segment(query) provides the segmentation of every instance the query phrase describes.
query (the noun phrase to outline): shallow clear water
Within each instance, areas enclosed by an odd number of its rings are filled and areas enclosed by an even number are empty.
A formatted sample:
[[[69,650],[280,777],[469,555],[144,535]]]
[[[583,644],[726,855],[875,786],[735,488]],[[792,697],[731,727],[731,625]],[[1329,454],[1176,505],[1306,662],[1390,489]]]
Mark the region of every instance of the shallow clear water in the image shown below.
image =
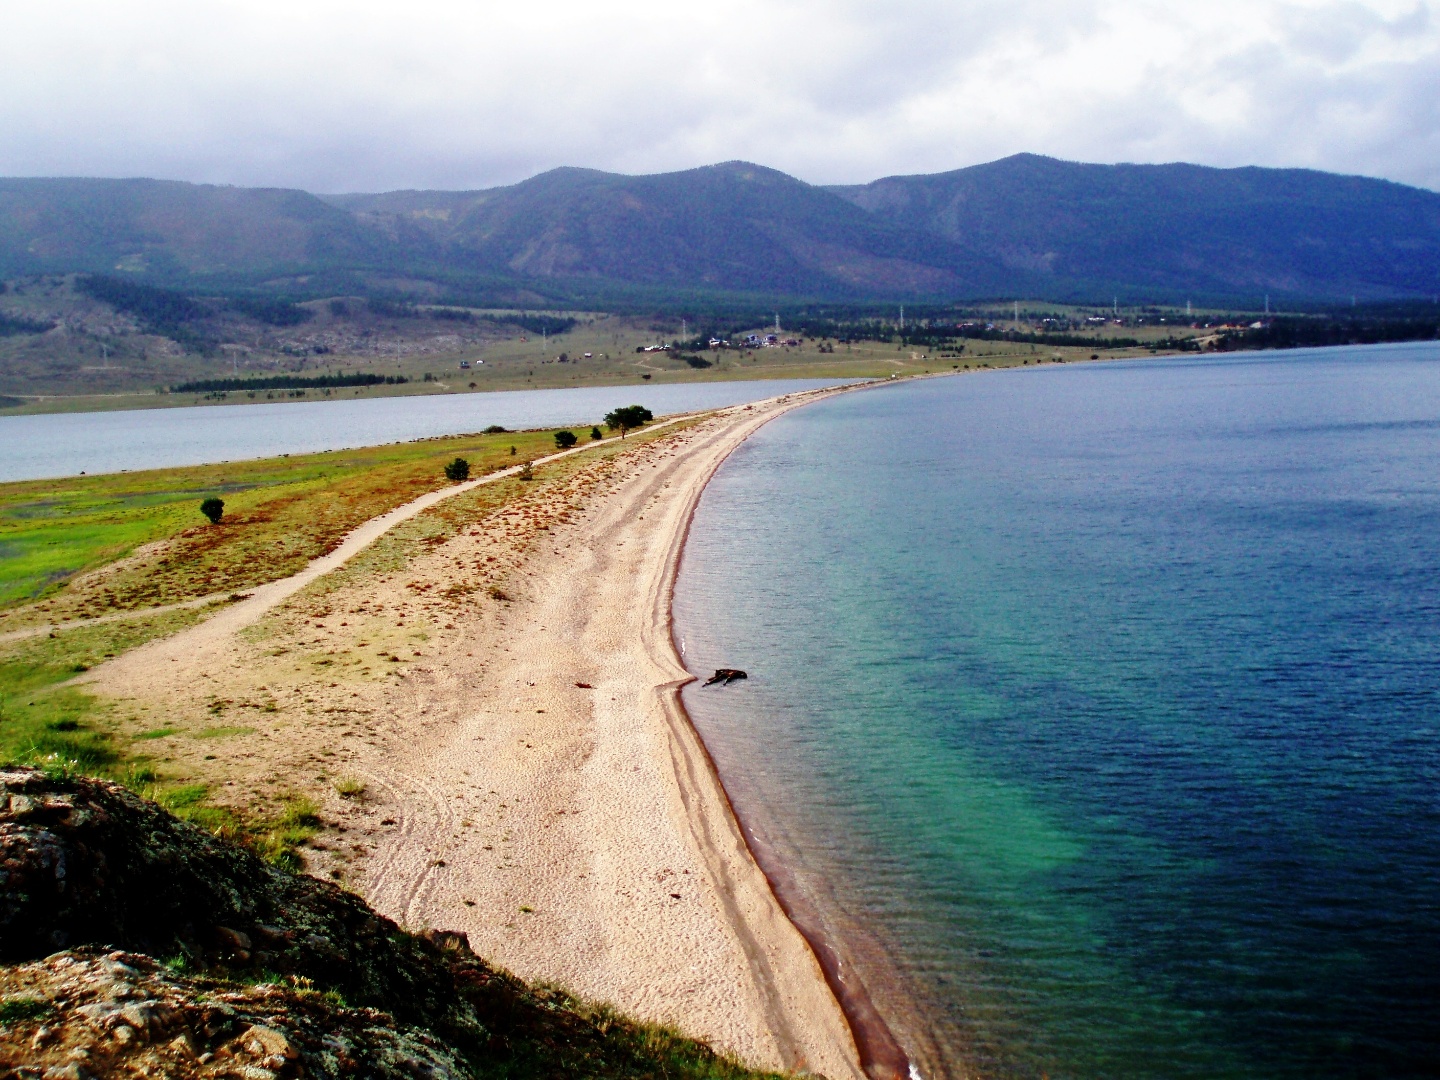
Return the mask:
[[[613,408],[640,402],[658,415],[729,406],[852,380],[751,380],[727,382],[618,386],[401,397],[0,417],[0,481],[16,480],[249,459],[286,453],[307,453],[474,432],[496,423],[514,429],[596,423]]]
[[[1440,1075],[1440,345],[1424,345],[1028,369],[881,387],[810,405],[767,425],[725,464],[702,498],[677,586],[676,629],[692,671],[740,666],[751,679],[723,689],[688,687],[685,699],[748,828],[786,863],[926,1074],[959,1073],[963,1061],[987,1077],[1395,1077]]]

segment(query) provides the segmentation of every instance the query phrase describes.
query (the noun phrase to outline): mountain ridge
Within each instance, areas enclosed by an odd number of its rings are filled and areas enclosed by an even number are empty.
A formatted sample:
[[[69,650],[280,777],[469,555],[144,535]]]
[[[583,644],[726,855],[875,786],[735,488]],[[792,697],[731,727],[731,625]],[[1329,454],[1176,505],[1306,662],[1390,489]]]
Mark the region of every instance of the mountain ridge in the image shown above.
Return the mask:
[[[152,280],[302,291],[319,287],[315,275],[403,292],[419,279],[448,294],[509,288],[560,301],[580,295],[735,295],[868,301],[904,299],[955,300],[1017,296],[1056,300],[1125,298],[1175,302],[1193,298],[1383,299],[1426,296],[1440,290],[1440,194],[1388,181],[1299,169],[1219,168],[1186,164],[1096,165],[1023,154],[948,172],[890,176],[861,185],[812,185],[766,166],[735,160],[685,170],[634,176],[566,165],[511,185],[466,191],[422,190],[318,195],[286,188],[251,188],[141,179],[0,179],[0,275],[75,272],[127,273]]]

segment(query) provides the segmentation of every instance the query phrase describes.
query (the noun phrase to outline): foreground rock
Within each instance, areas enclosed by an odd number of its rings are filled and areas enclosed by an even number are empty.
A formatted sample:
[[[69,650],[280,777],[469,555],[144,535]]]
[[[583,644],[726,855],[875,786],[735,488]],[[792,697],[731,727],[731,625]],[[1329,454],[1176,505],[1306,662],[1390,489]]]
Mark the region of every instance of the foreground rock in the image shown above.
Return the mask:
[[[88,1076],[273,1077],[668,1076],[753,1076],[699,1044],[592,1009],[557,991],[535,990],[472,955],[463,935],[439,932],[411,935],[334,885],[284,872],[181,821],[114,784],[84,779],[54,779],[31,769],[0,773],[0,1076],[74,1080]]]
[[[0,1031],[0,1059],[15,1067],[10,1075],[75,1080],[85,1077],[144,1076],[241,1077],[262,1080],[291,1076],[460,1077],[471,1075],[460,1055],[426,1031],[398,1023],[378,1010],[344,1008],[318,992],[274,985],[238,986],[212,980],[176,976],[145,955],[89,948],[56,954],[42,961],[7,968],[0,976],[5,1011],[13,1018]]]

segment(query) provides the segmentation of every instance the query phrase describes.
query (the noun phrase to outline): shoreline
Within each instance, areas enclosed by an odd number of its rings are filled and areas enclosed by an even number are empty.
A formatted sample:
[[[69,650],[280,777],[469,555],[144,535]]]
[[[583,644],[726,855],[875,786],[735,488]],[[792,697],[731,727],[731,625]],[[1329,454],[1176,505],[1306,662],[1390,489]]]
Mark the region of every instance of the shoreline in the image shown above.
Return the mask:
[[[667,660],[687,672],[688,677],[663,690],[666,706],[684,739],[693,742],[710,782],[716,789],[753,862],[789,922],[805,940],[849,1026],[864,1074],[872,1080],[895,1078],[920,1080],[920,1075],[859,978],[845,976],[839,948],[828,938],[817,914],[794,883],[782,860],[746,825],[725,784],[715,760],[685,706],[681,691],[701,677],[689,670],[677,644],[674,611],[675,588],[698,507],[708,485],[729,458],[764,423],[756,426],[715,462],[692,493],[668,569],[663,603]],[[833,395],[894,384],[887,380],[806,394],[806,399],[767,416],[765,424],[795,409]]]
[[[290,783],[306,783],[335,828],[305,852],[309,872],[348,882],[383,913],[409,926],[440,926],[466,932],[476,951],[529,980],[551,981],[646,1020],[671,1024],[762,1067],[823,1072],[834,1079],[866,1076],[859,1061],[882,1062],[869,1018],[844,1012],[836,993],[847,985],[830,972],[762,869],[678,693],[693,677],[681,664],[672,638],[672,589],[694,508],[718,465],[767,419],[842,389],[824,389],[729,408],[673,434],[612,455],[570,459],[570,470],[431,545],[412,535],[436,514],[458,515],[483,489],[467,492],[388,534],[351,563],[306,577],[272,607],[260,598],[91,670],[86,685],[136,712],[136,734],[162,716],[177,733],[149,745],[176,755],[238,806],[275,799]],[[329,789],[348,774],[365,782],[361,799]],[[216,720],[231,707],[260,709],[235,727]],[[186,740],[226,738],[222,758],[200,752],[222,744]],[[446,593],[463,580],[473,599]],[[477,571],[457,578],[457,564]]]

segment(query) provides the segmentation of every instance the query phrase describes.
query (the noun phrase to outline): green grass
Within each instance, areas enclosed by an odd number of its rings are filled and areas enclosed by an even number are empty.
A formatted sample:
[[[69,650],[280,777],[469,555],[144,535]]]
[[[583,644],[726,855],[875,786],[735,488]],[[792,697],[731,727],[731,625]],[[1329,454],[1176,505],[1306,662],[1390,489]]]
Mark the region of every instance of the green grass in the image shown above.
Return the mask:
[[[8,762],[40,765],[49,768],[118,777],[116,771],[125,755],[112,738],[112,707],[100,703],[81,687],[67,685],[77,672],[154,638],[189,625],[199,616],[195,611],[174,613],[76,628],[62,632],[0,643],[0,758]]]
[[[446,438],[370,448],[206,466],[0,484],[0,609],[30,605],[18,622],[87,617],[240,591],[293,573],[332,547],[354,526],[444,484],[442,465],[459,455],[469,459],[474,476],[554,451],[549,430]],[[145,543],[168,539],[167,549],[81,589],[63,587],[75,576],[119,559]],[[214,494],[226,500],[225,513],[219,525],[209,525],[198,511],[201,500]]]
[[[25,996],[15,996],[0,999],[0,1025],[42,1018],[52,1011],[53,1007],[50,1002],[40,998]]]
[[[33,765],[54,773],[99,776],[116,780],[213,833],[245,845],[271,861],[297,869],[296,848],[315,834],[318,824],[315,805],[306,799],[290,799],[272,815],[245,816],[210,802],[210,787],[203,780],[178,782],[162,777],[139,748],[146,742],[179,733],[173,728],[161,727],[139,733],[128,742],[117,734],[116,707],[87,693],[83,687],[68,685],[76,666],[96,662],[193,623],[200,613],[187,611],[81,627],[0,644],[0,763]],[[249,728],[230,726],[205,729],[195,737],[217,739],[248,732]]]
[[[270,862],[295,872],[304,869],[297,849],[316,835],[321,827],[318,805],[308,798],[292,797],[284,801],[278,812],[268,815],[241,814],[230,808],[211,802],[211,790],[207,783],[166,784],[153,775],[142,773],[131,777],[131,787],[144,797],[152,799],[177,817],[200,827],[214,835],[246,848]]]

